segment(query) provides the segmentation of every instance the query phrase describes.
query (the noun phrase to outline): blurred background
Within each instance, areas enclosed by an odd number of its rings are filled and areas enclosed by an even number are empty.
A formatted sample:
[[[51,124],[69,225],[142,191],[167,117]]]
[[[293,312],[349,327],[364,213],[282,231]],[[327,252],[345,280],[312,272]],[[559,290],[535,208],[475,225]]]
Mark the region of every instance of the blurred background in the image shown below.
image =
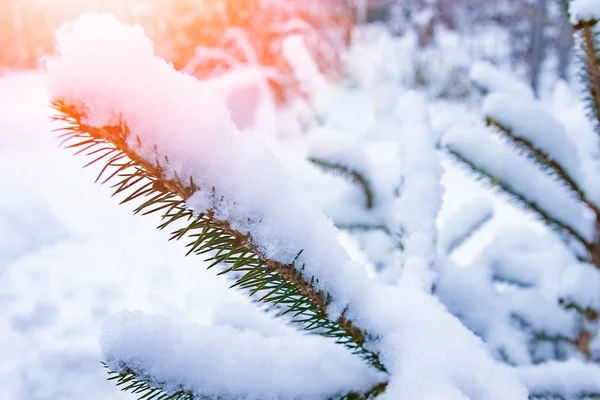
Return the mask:
[[[339,67],[339,51],[348,42],[351,24],[363,22],[385,22],[397,36],[412,31],[418,35],[418,43],[420,47],[436,46],[436,32],[449,31],[459,34],[473,60],[486,59],[498,64],[508,64],[537,90],[542,84],[542,71],[548,70],[560,78],[569,78],[569,59],[572,37],[571,27],[561,9],[561,1],[549,0],[316,0],[307,1],[289,0],[0,0],[0,24],[2,31],[0,38],[0,67],[5,70],[38,68],[43,56],[52,53],[54,45],[53,32],[63,23],[86,11],[106,11],[116,14],[122,21],[140,23],[156,44],[157,53],[174,64],[176,68],[183,69],[194,60],[195,51],[198,47],[227,48],[229,55],[244,63],[244,55],[238,40],[224,33],[225,27],[238,27],[244,29],[259,61],[285,69],[272,38],[291,30],[304,30],[302,25],[288,23],[295,17],[312,26],[312,49],[317,53],[320,67],[331,74]],[[232,61],[216,54],[196,64],[193,72],[201,77],[213,73]]]

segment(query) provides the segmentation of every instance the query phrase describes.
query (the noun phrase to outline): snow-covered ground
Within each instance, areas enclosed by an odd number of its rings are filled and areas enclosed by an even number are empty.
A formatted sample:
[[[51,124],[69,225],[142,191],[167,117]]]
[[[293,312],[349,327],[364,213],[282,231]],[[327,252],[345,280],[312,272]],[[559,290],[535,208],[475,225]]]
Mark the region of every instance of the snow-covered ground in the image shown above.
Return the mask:
[[[127,399],[132,396],[120,393],[111,382],[106,381],[99,348],[100,329],[107,317],[124,310],[137,310],[205,324],[233,322],[243,314],[250,318],[260,314],[238,294],[228,289],[228,282],[207,271],[198,257],[183,258],[183,244],[167,241],[167,233],[154,230],[156,221],[149,217],[133,217],[128,206],[118,206],[107,188],[94,184],[94,170],[81,170],[82,160],[61,149],[51,130],[45,76],[41,71],[8,75],[0,80],[0,342],[3,348],[0,359],[0,399],[30,400]],[[453,214],[463,203],[481,196],[491,196],[458,169],[448,166],[443,182],[448,189],[440,217],[441,223]],[[484,244],[492,239],[498,225],[512,224],[531,225],[531,221],[505,202],[495,199],[495,219],[477,237],[455,254],[461,263],[473,259]]]

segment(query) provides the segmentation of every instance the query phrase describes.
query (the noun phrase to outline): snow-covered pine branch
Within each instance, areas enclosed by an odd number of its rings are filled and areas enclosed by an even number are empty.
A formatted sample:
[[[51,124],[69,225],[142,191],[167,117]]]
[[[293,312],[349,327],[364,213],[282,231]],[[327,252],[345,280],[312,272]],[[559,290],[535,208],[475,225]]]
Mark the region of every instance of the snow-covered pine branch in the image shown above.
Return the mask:
[[[107,365],[113,373],[114,379],[130,385],[136,380],[142,389],[136,393],[141,396],[153,390],[171,394],[181,394],[183,399],[224,399],[231,398],[258,399],[270,398],[285,399],[327,397],[341,399],[345,396],[359,398],[365,393],[375,394],[385,389],[385,381],[381,380],[382,376],[340,346],[333,346],[321,337],[295,334],[287,329],[280,335],[268,335],[249,329],[240,330],[229,326],[216,326],[206,327],[183,324],[168,317],[149,316],[137,312],[120,314],[108,320],[102,339],[102,345]],[[355,392],[348,392],[348,388],[354,388]]]
[[[284,204],[292,204],[305,196],[287,183],[275,161],[263,144],[249,136],[242,136],[232,124],[223,103],[216,103],[210,95],[216,93],[210,86],[178,73],[152,54],[152,45],[138,29],[125,27],[108,16],[88,17],[94,28],[85,28],[85,17],[70,27],[79,33],[71,36],[66,30],[60,33],[61,57],[48,61],[51,89],[59,119],[68,124],[62,127],[64,142],[69,147],[93,157],[92,163],[104,161],[105,165],[97,178],[115,182],[115,194],[128,194],[122,202],[143,200],[135,211],[145,214],[163,212],[161,229],[184,220],[191,221],[172,233],[175,239],[189,238],[188,253],[202,254],[210,252],[210,265],[228,264],[223,273],[242,273],[235,285],[258,297],[262,301],[278,307],[306,329],[337,340],[364,358],[377,369],[384,370],[377,354],[363,347],[368,336],[343,315],[347,306],[332,301],[336,290],[321,283],[331,269],[323,269],[322,277],[310,270],[333,263],[343,269],[348,262],[340,248],[337,252],[340,260],[334,262],[336,242],[325,243],[324,237],[335,238],[335,233],[324,218],[307,209],[308,199],[298,205],[300,220],[291,222]],[[89,63],[85,69],[77,64],[86,58],[91,63],[93,58],[79,47],[86,42],[96,42],[107,54],[93,53],[97,57],[105,57],[104,69]],[[103,79],[93,74],[103,74],[112,69],[113,82],[111,86],[98,85]],[[102,26],[113,34],[100,43],[95,29]],[[297,243],[301,231],[313,233],[313,243]],[[212,110],[198,119],[190,107]],[[199,158],[187,153],[190,148],[202,149],[205,155]],[[137,45],[137,52],[125,55],[130,44]],[[231,164],[227,154],[236,154],[237,164]],[[178,129],[172,130],[171,121],[179,121]],[[165,139],[161,133],[170,131],[172,136]],[[120,63],[131,60],[127,69]],[[154,109],[153,119],[146,115]],[[262,200],[269,193],[269,203]],[[275,208],[277,197],[281,207]],[[293,223],[294,229],[285,228]]]
[[[557,176],[561,183],[569,189],[584,202],[595,208],[586,198],[578,182],[581,181],[581,171],[576,147],[570,141],[562,124],[532,101],[522,101],[518,97],[499,93],[494,93],[485,99],[484,108],[488,125],[497,128],[501,134],[515,146],[519,148],[527,157],[544,166],[545,171]]]
[[[584,245],[592,243],[595,234],[594,225],[595,216],[585,205],[580,203],[541,169],[496,138],[490,135],[491,131],[482,125],[476,126],[460,126],[451,129],[444,137],[444,144],[451,156],[464,165],[480,179],[490,186],[499,189],[511,199],[536,216],[550,227],[561,233],[567,242],[574,240]]]
[[[123,26],[116,19],[103,15],[84,16],[58,33],[60,55],[47,61],[51,92],[66,144],[91,158],[91,164],[104,163],[99,178],[115,182],[116,192],[126,196],[124,201],[143,202],[136,210],[141,213],[161,212],[164,220],[161,227],[176,227],[174,238],[189,238],[188,252],[209,255],[210,265],[238,279],[234,284],[290,317],[298,328],[334,339],[365,360],[355,371],[366,367],[364,379],[333,378],[329,383],[308,392],[282,394],[282,386],[268,381],[258,389],[239,383],[233,392],[222,393],[222,386],[207,386],[202,377],[179,370],[190,360],[186,342],[205,341],[194,355],[244,361],[244,353],[236,346],[216,355],[209,343],[223,333],[217,329],[183,335],[178,327],[141,317],[128,324],[121,321],[106,327],[104,356],[120,378],[161,393],[236,398],[296,398],[305,394],[313,398],[328,398],[333,392],[349,398],[420,399],[524,400],[528,395],[512,371],[493,360],[480,340],[468,330],[429,293],[429,285],[415,285],[415,277],[427,274],[427,266],[411,269],[419,273],[401,275],[394,285],[385,285],[370,278],[363,266],[351,261],[347,252],[338,242],[338,232],[304,190],[291,180],[260,137],[240,132],[230,119],[225,100],[212,84],[179,73],[153,54],[152,44],[139,28]],[[438,192],[424,210],[427,227],[409,225],[415,245],[410,252],[415,262],[431,256],[420,252],[435,246],[435,240],[427,232],[437,211]],[[301,359],[310,362],[317,360],[295,354],[279,366],[294,376],[303,372]],[[257,338],[248,363],[260,359],[260,351],[271,351],[277,343]],[[415,206],[420,188],[415,181],[408,199]],[[177,356],[153,351],[157,348],[172,349],[177,342]],[[437,190],[439,182],[428,178],[425,190]],[[405,117],[422,123],[422,111]],[[279,365],[264,361],[271,374]],[[244,334],[234,338],[255,340]]]

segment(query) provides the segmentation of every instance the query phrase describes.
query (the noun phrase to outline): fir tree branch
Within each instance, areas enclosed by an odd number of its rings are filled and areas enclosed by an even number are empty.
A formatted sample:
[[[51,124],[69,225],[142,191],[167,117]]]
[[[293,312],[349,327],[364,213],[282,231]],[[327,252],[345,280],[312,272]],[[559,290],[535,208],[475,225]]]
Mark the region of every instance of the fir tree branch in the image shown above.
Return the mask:
[[[588,104],[589,111],[589,116],[596,129],[596,133],[600,134],[600,51],[597,34],[594,30],[597,24],[598,20],[592,20],[588,21],[579,21],[573,28],[581,33],[583,45],[583,53],[585,56],[583,61],[584,69],[583,73],[581,74],[583,82],[587,88],[589,93],[586,97]]]
[[[587,205],[598,215],[600,215],[600,209],[587,198],[583,190],[563,167],[562,165],[555,160],[543,150],[539,148],[532,142],[524,138],[515,135],[513,131],[490,116],[486,116],[486,124],[497,129],[494,130],[511,143],[518,149],[522,150],[526,156],[537,164],[543,170],[560,179],[562,186],[566,186],[570,190],[575,193],[579,200]]]
[[[137,372],[131,367],[123,365],[119,371],[114,371],[108,370],[108,381],[115,381],[117,387],[123,391],[138,395],[137,400],[230,400],[222,397],[217,397],[199,396],[188,389],[180,388],[168,390],[162,389],[166,384],[153,382],[152,376],[146,376]],[[329,398],[329,400],[370,400],[375,398],[384,392],[388,384],[387,382],[383,382],[374,386],[364,393],[353,392],[343,395]],[[105,368],[109,368],[104,364]]]
[[[593,245],[587,242],[584,237],[573,228],[552,217],[549,213],[542,209],[534,202],[528,199],[522,194],[514,191],[508,183],[500,180],[492,176],[463,156],[457,151],[447,146],[447,153],[459,163],[464,166],[473,173],[482,181],[487,183],[490,187],[494,187],[499,189],[510,199],[514,201],[525,209],[528,210],[551,228],[560,234],[561,238],[568,243],[568,238],[574,238],[585,246],[591,252]]]
[[[369,182],[364,175],[357,171],[339,163],[334,163],[314,158],[309,158],[309,161],[327,171],[333,171],[341,174],[360,186],[365,196],[365,207],[368,209],[372,209],[374,205],[374,195]]]
[[[163,220],[158,229],[163,229],[176,222],[187,222],[185,227],[173,231],[171,239],[190,238],[187,254],[208,254],[209,268],[220,265],[224,268],[219,274],[241,275],[232,286],[248,292],[250,296],[260,295],[259,300],[279,310],[279,315],[290,314],[293,322],[310,332],[335,339],[337,343],[343,344],[375,368],[385,372],[385,368],[381,362],[378,355],[365,347],[369,335],[342,314],[335,322],[327,318],[327,308],[331,301],[331,296],[316,289],[314,285],[317,281],[313,278],[306,280],[302,275],[303,266],[287,265],[264,257],[249,235],[238,232],[226,221],[218,220],[211,211],[196,215],[186,205],[186,200],[199,189],[191,178],[189,182],[183,182],[176,177],[171,179],[166,178],[159,159],[152,163],[137,155],[127,142],[130,132],[124,120],[118,126],[98,127],[89,126],[84,123],[84,114],[76,107],[55,99],[52,104],[57,113],[53,120],[61,121],[64,126],[58,129],[63,145],[76,150],[76,154],[83,154],[94,158],[86,167],[101,161],[105,163],[96,180],[105,183],[113,180],[114,195],[128,193],[121,203],[144,200],[133,212],[145,215],[161,211]]]
[[[120,372],[108,371],[108,381],[115,381],[116,386],[123,391],[138,395],[138,400],[144,399],[149,400],[212,400],[212,398],[195,396],[192,392],[184,389],[177,390],[173,392],[168,393],[164,391],[156,384],[151,384],[146,380],[138,376],[136,372],[132,369],[124,366]]]

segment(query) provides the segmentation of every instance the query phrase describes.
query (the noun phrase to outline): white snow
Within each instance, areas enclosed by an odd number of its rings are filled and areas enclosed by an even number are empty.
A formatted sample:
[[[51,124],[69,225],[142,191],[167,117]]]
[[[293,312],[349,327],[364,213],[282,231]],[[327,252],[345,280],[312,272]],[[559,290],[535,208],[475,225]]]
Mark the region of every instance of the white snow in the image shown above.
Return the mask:
[[[12,182],[10,178],[3,182],[3,189],[0,195],[0,241],[0,263],[8,263],[29,252],[37,251],[69,238],[69,231],[57,218],[49,202],[34,191],[23,188],[20,182]],[[15,193],[20,193],[16,197]]]
[[[449,254],[462,244],[466,240],[480,229],[480,227],[490,220],[494,216],[493,204],[487,199],[483,198],[479,198],[467,202],[446,220],[440,230],[438,244],[438,252],[445,254]]]
[[[600,3],[595,0],[571,0],[570,7],[571,21],[574,25],[580,21],[587,21],[600,19]]]
[[[560,296],[564,299],[566,303],[574,303],[583,308],[590,308],[596,310],[600,310],[600,271],[592,265],[588,264],[577,264],[572,265],[565,269],[561,278],[561,283]]]
[[[357,31],[357,44],[349,55],[351,82],[332,84],[319,75],[299,36],[292,36],[285,46],[288,60],[311,99],[277,111],[265,87],[267,71],[255,64],[203,82],[173,71],[168,64],[153,56],[152,45],[139,28],[125,27],[109,16],[92,15],[64,28],[59,35],[61,55],[48,60],[51,94],[88,107],[88,123],[101,125],[125,119],[133,133],[130,143],[141,156],[164,166],[171,175],[189,179],[216,192],[200,190],[187,202],[197,211],[210,208],[252,237],[266,255],[287,262],[301,249],[308,269],[335,298],[329,316],[333,317],[348,305],[347,317],[376,337],[367,346],[380,354],[389,374],[380,374],[330,340],[300,333],[215,278],[198,257],[183,258],[182,244],[166,242],[167,236],[155,231],[153,217],[133,218],[128,206],[118,207],[106,189],[93,186],[94,171],[78,170],[83,160],[57,150],[46,119],[48,98],[40,74],[15,75],[0,81],[0,338],[5,348],[0,363],[0,398],[20,400],[129,399],[105,379],[101,359],[116,369],[124,361],[171,388],[181,385],[202,394],[252,399],[323,398],[390,380],[382,399],[526,400],[528,389],[534,394],[557,393],[567,398],[598,391],[599,366],[578,361],[546,362],[559,357],[582,358],[572,342],[581,329],[578,313],[560,308],[559,297],[589,307],[600,307],[600,272],[580,262],[555,234],[478,184],[443,156],[444,176],[438,161],[437,141],[452,127],[443,141],[463,153],[590,240],[594,235],[591,211],[484,128],[476,94],[460,72],[473,62],[457,34],[445,32],[430,51],[417,51],[414,34],[394,39],[379,26]],[[558,85],[552,104],[534,102],[529,87],[489,64],[475,64],[470,75],[480,89],[492,93],[487,105],[517,131],[571,169],[592,199],[597,199],[597,140],[587,122],[580,102]],[[363,194],[356,184],[317,169],[305,160],[310,155],[350,166],[367,176],[375,195],[375,208],[365,210]],[[448,260],[445,250],[475,225],[490,218],[493,204],[494,217]],[[373,223],[390,229],[340,234],[331,224]],[[589,346],[595,360],[600,352],[598,335]],[[415,73],[423,73],[427,85],[416,89]],[[498,108],[491,100],[505,97]]]
[[[489,62],[480,61],[474,63],[470,70],[469,77],[477,87],[486,93],[493,93],[497,92],[502,93],[512,94],[522,99],[529,100],[534,98],[534,94],[532,88],[512,74],[501,70]]]
[[[401,150],[402,170],[402,179],[399,198],[396,208],[400,230],[404,235],[403,241],[405,246],[403,254],[404,262],[402,274],[411,275],[427,290],[431,287],[434,277],[431,268],[436,254],[437,236],[436,218],[441,206],[443,190],[441,183],[441,166],[435,146],[434,138],[428,123],[428,113],[424,96],[415,92],[408,92],[400,97],[395,106],[395,114],[399,121],[399,138]]]
[[[574,360],[563,362],[551,362],[540,365],[528,367],[522,367],[517,369],[519,375],[532,394],[542,395],[548,393],[564,396],[568,398],[576,398],[584,394],[600,392],[600,366],[592,363],[586,363]]]

